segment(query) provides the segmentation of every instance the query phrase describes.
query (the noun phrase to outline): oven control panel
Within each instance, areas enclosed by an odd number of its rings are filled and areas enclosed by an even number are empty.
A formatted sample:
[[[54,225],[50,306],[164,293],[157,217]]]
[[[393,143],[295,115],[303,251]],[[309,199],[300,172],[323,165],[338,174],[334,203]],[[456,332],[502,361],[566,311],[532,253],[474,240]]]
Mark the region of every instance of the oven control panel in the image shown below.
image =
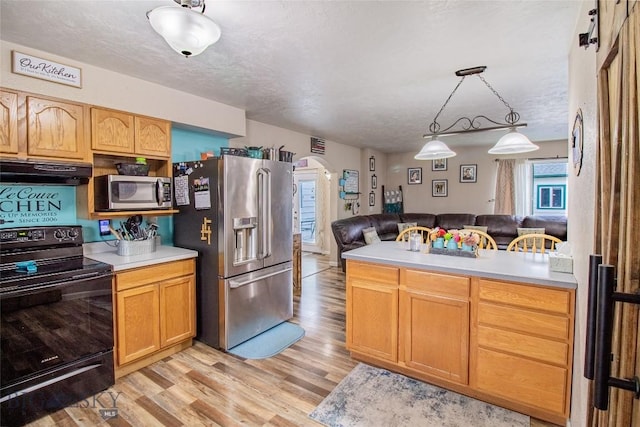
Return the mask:
[[[83,242],[82,235],[82,228],[79,226],[53,226],[51,227],[17,228],[0,230],[0,242],[4,245],[27,246],[39,246],[47,244],[56,244],[63,243],[80,244]]]

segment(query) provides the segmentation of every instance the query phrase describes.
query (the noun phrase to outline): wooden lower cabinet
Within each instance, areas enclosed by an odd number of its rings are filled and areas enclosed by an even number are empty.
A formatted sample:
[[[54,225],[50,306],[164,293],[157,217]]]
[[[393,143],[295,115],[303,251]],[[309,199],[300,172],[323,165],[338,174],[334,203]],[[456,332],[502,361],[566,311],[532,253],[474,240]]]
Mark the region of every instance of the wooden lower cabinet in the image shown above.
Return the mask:
[[[120,272],[116,274],[116,327],[116,368],[141,360],[178,344],[190,341],[195,334],[195,261],[190,259]],[[136,365],[140,368],[145,363]],[[147,364],[156,360],[150,359]]]
[[[468,384],[469,326],[470,305],[469,300],[469,278],[459,277],[406,269],[401,273],[400,308],[400,334],[401,360],[408,367],[439,377],[462,384]]]
[[[564,424],[569,417],[573,350],[575,290],[449,274],[348,260],[346,274],[346,326],[347,346],[353,357],[430,382],[452,390],[558,424]]]
[[[293,295],[300,296],[302,291],[302,252],[301,233],[293,234],[293,258],[292,256],[293,264]]]
[[[122,365],[152,353],[160,349],[159,324],[160,324],[159,293],[158,285],[142,286],[117,293],[117,342],[118,364]]]
[[[398,268],[373,265],[349,261],[347,268],[346,321],[346,345],[349,350],[360,352],[383,360],[397,362],[398,345]]]
[[[573,347],[575,290],[554,288],[484,279],[475,279],[472,288],[472,298],[474,302],[474,315],[472,321],[472,357],[470,385],[474,388],[525,406],[533,416],[558,423],[569,418],[570,405]]]

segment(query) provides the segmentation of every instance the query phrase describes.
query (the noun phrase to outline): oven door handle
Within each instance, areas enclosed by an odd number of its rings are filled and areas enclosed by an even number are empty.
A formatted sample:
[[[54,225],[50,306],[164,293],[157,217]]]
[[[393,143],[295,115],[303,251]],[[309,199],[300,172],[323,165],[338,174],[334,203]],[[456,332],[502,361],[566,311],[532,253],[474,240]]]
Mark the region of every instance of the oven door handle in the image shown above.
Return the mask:
[[[15,286],[2,289],[0,293],[0,299],[3,299],[7,297],[14,297],[23,294],[32,293],[35,291],[45,290],[58,287],[62,284],[68,284],[73,282],[75,284],[81,283],[86,281],[107,278],[112,278],[112,272],[106,273],[90,273],[76,276],[52,282],[41,283],[30,286]]]

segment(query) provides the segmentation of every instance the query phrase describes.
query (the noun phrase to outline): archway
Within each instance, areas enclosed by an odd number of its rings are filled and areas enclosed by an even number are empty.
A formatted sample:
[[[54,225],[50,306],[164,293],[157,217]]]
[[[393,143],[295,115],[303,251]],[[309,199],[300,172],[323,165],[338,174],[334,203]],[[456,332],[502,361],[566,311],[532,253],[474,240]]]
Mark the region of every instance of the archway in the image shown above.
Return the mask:
[[[302,234],[302,251],[328,255],[331,251],[332,236],[330,225],[337,215],[332,208],[333,193],[332,182],[333,168],[325,159],[315,156],[305,156],[295,162],[294,179],[295,190],[294,205],[294,232]]]

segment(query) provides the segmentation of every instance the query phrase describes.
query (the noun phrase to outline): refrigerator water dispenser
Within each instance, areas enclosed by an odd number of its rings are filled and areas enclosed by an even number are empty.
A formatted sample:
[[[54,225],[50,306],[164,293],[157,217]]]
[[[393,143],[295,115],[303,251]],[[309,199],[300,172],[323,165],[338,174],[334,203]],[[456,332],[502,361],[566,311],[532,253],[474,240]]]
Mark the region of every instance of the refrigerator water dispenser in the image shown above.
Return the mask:
[[[243,218],[233,218],[233,230],[234,230],[236,246],[235,245],[234,263],[240,263],[248,261],[255,260],[257,256],[257,217],[245,217]]]

